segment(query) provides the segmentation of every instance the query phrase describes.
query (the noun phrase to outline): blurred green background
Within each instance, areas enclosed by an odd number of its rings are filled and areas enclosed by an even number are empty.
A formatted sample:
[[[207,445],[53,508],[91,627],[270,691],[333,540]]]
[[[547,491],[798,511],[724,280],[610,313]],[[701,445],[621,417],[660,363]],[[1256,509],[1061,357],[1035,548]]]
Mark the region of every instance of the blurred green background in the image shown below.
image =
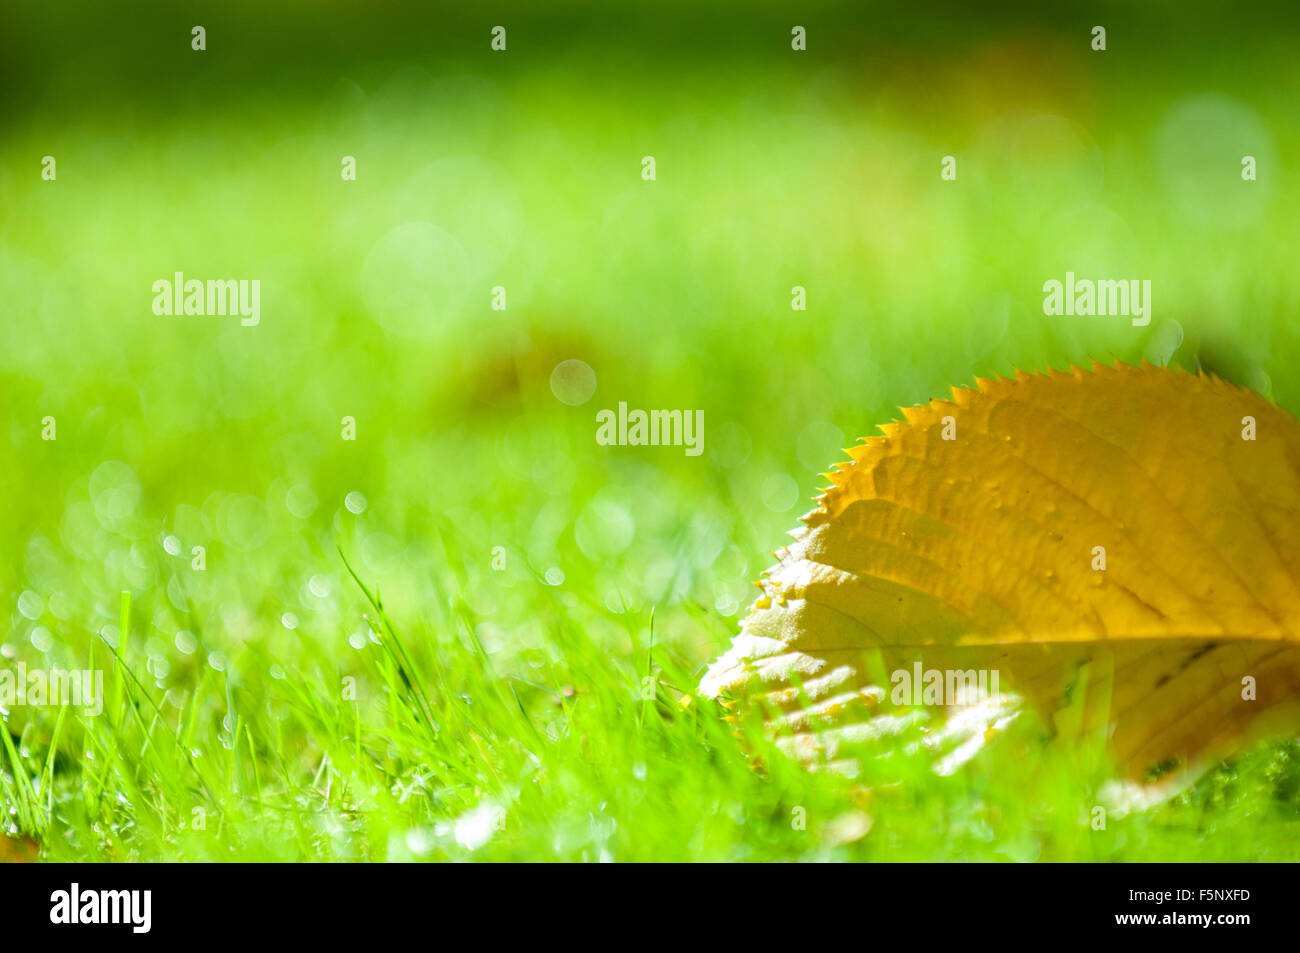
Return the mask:
[[[216,671],[262,715],[267,669],[238,662],[252,644],[284,668],[351,672],[367,639],[362,602],[335,549],[339,546],[433,666],[439,638],[477,640],[499,673],[535,674],[566,664],[562,632],[577,629],[615,658],[632,658],[651,633],[697,667],[726,643],[768,559],[844,447],[909,405],[986,375],[1113,358],[1207,364],[1295,409],[1300,274],[1291,262],[1298,215],[1296,19],[1293,5],[1104,4],[785,6],[493,4],[471,10],[391,4],[204,3],[7,5],[0,15],[0,398],[6,416],[0,495],[0,590],[7,615],[4,658],[83,664],[96,635],[116,642],[121,590],[134,594],[133,654],[178,712]],[[261,325],[243,328],[236,317],[155,317],[151,284],[179,270],[188,277],[261,279]],[[1065,275],[1152,280],[1152,320],[1044,316],[1042,283]],[[619,405],[704,410],[704,451],[596,445],[595,412]],[[571,358],[593,369],[595,395],[576,407],[556,398],[552,370]],[[491,51],[489,30],[507,27],[508,51]],[[793,25],[807,27],[807,52],[790,50]],[[341,156],[356,156],[357,181],[340,179]],[[1257,157],[1258,181],[1241,180],[1242,156]],[[807,288],[807,312],[791,311],[792,286]],[[1092,26],[1107,27],[1107,51],[1091,50]],[[956,156],[957,180],[940,180],[942,156]],[[193,25],[206,27],[207,51],[190,50]],[[490,309],[492,287],[507,288],[507,311]],[[641,180],[642,156],[656,157],[657,181]],[[191,547],[206,547],[207,571],[191,569]],[[341,440],[342,417],[356,418],[357,440]],[[56,157],[57,180],[41,180],[44,155]],[[43,417],[57,419],[57,440],[41,440]],[[506,548],[506,569],[492,570],[493,547]]]

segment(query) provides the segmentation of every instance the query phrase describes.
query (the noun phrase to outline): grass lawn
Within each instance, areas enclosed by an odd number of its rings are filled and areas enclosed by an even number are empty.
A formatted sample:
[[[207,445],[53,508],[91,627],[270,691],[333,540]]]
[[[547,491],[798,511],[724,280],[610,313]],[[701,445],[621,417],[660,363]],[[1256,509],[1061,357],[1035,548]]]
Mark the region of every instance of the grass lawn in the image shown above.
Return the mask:
[[[155,31],[122,43],[179,43],[159,80],[77,94],[76,70],[7,118],[0,142],[0,406],[7,429],[0,433],[0,665],[104,671],[104,711],[12,704],[0,717],[0,831],[35,841],[46,860],[1300,860],[1300,744],[1255,747],[1164,806],[1091,827],[1090,812],[1111,769],[1102,757],[1065,747],[1027,715],[956,775],[936,776],[914,732],[868,754],[858,781],[801,770],[693,692],[706,663],[726,646],[776,548],[847,446],[907,405],[992,374],[1109,359],[1201,362],[1300,410],[1300,274],[1293,265],[1300,73],[1269,30],[1217,49],[1173,31],[1135,55],[1116,16],[1111,49],[1094,55],[1086,31],[1026,24],[813,33],[807,54],[791,52],[788,31],[733,38],[713,58],[697,39],[671,54],[632,33],[581,33],[540,53],[525,30],[494,60],[485,30],[450,57],[374,54],[312,66],[311,80],[248,80],[254,58],[214,28],[205,55]],[[1042,284],[1066,274],[1152,280],[1152,322],[1044,315]],[[596,412],[629,408],[703,410],[704,452],[597,444]],[[154,315],[152,284],[174,276],[260,280],[260,318]],[[1244,154],[1258,159],[1258,180],[1241,179]],[[356,181],[341,179],[342,156],[356,157]],[[806,288],[807,311],[791,310],[793,287]],[[956,157],[956,180],[940,178],[943,156]],[[40,178],[44,155],[57,159],[57,179]],[[30,22],[35,50],[56,42]],[[554,375],[570,359],[592,371]]]

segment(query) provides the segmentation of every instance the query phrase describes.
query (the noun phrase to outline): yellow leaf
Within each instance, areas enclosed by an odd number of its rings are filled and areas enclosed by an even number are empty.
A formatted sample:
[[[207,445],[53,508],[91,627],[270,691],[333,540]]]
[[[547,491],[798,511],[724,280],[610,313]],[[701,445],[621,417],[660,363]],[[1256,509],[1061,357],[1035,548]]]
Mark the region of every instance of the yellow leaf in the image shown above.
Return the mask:
[[[0,863],[31,863],[36,862],[39,856],[39,845],[30,836],[22,835],[14,838],[0,833]]]
[[[1296,732],[1300,719],[1300,422],[1258,395],[1216,378],[1142,365],[1019,375],[953,391],[954,398],[904,410],[905,419],[855,448],[763,579],[761,594],[729,649],[701,679],[701,695],[747,698],[775,711],[774,725],[795,753],[834,760],[841,743],[888,731],[891,710],[921,700],[948,717],[959,763],[1011,717],[1006,689],[1028,701],[1059,734],[1100,733],[1129,778],[1189,777],[1255,738]],[[935,671],[942,685],[933,698],[910,693],[916,681],[932,684]],[[983,673],[989,682],[971,687],[969,676]]]

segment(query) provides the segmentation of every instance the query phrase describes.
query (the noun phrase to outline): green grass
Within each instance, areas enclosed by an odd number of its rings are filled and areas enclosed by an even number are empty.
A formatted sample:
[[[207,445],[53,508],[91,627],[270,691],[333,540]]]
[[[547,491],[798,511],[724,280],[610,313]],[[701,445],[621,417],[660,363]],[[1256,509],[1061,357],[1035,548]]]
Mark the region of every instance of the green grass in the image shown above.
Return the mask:
[[[1296,859],[1300,794],[1300,745],[1266,747],[1219,769],[1190,792],[1154,811],[1110,819],[1102,832],[1089,823],[1105,766],[1082,771],[1077,753],[1048,746],[1041,727],[1023,720],[956,776],[939,778],[915,746],[922,727],[873,752],[857,781],[803,770],[768,747],[761,733],[746,725],[733,732],[714,704],[685,699],[695,675],[675,654],[641,642],[640,619],[626,619],[626,651],[613,655],[571,623],[558,621],[521,657],[523,675],[489,655],[468,627],[402,638],[376,595],[369,602],[369,632],[342,668],[305,650],[289,668],[252,644],[219,671],[199,660],[177,690],[158,692],[148,672],[123,666],[115,652],[108,694],[119,701],[94,720],[69,709],[29,723],[16,745],[6,741],[7,766],[0,791],[14,808],[9,827],[37,834],[49,860],[393,860],[473,858],[495,860],[1026,860]],[[556,595],[537,584],[538,606]],[[355,678],[355,702],[342,678]]]
[[[199,77],[173,56],[167,82],[113,110],[63,94],[9,118],[0,145],[0,406],[6,414],[0,477],[0,652],[8,662],[106,671],[105,713],[17,706],[0,717],[0,827],[36,837],[46,860],[436,859],[691,860],[1125,860],[1300,859],[1300,750],[1293,743],[1256,747],[1165,806],[1091,827],[1089,814],[1110,771],[1025,716],[957,775],[935,776],[914,732],[868,757],[859,781],[803,771],[692,694],[704,665],[727,644],[769,558],[844,446],[911,404],[983,375],[1142,355],[1209,362],[1297,410],[1300,280],[1291,260],[1300,209],[1296,72],[1268,38],[1207,49],[1199,36],[1096,61],[1066,33],[932,37],[920,26],[907,41],[854,34],[804,61],[759,36],[732,44],[722,65],[687,50],[671,60],[585,36],[530,57],[524,36],[504,64],[476,55],[368,65],[283,89],[218,83],[251,67],[216,44]],[[1041,284],[1068,271],[1154,280],[1153,324],[1043,316]],[[174,273],[262,280],[262,323],[152,315],[150,285]],[[705,410],[705,453],[596,445],[595,410],[629,406]],[[552,396],[550,371],[569,357],[592,365],[599,385],[591,402],[572,408]],[[439,226],[427,260],[406,261],[381,239],[412,220]],[[1260,156],[1260,181],[1239,180],[1242,152]],[[358,156],[358,182],[339,181],[341,155]],[[958,181],[942,183],[939,158],[958,155]],[[790,311],[791,286],[808,287],[809,311]],[[642,155],[657,156],[658,181],[640,181]],[[58,158],[56,182],[38,179],[43,154]],[[508,311],[489,309],[491,286],[508,288]],[[342,417],[357,419],[357,441],[340,439]],[[57,418],[57,440],[40,439],[43,417]]]

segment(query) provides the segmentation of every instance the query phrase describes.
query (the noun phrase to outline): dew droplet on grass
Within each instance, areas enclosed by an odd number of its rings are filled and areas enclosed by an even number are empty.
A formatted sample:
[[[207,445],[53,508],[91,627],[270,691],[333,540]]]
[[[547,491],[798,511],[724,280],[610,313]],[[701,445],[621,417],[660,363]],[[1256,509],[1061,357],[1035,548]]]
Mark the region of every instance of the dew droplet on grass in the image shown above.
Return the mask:
[[[555,397],[563,403],[570,406],[580,406],[590,400],[596,390],[597,382],[594,370],[584,361],[577,359],[569,359],[559,363],[553,370],[550,379],[551,390]]]

